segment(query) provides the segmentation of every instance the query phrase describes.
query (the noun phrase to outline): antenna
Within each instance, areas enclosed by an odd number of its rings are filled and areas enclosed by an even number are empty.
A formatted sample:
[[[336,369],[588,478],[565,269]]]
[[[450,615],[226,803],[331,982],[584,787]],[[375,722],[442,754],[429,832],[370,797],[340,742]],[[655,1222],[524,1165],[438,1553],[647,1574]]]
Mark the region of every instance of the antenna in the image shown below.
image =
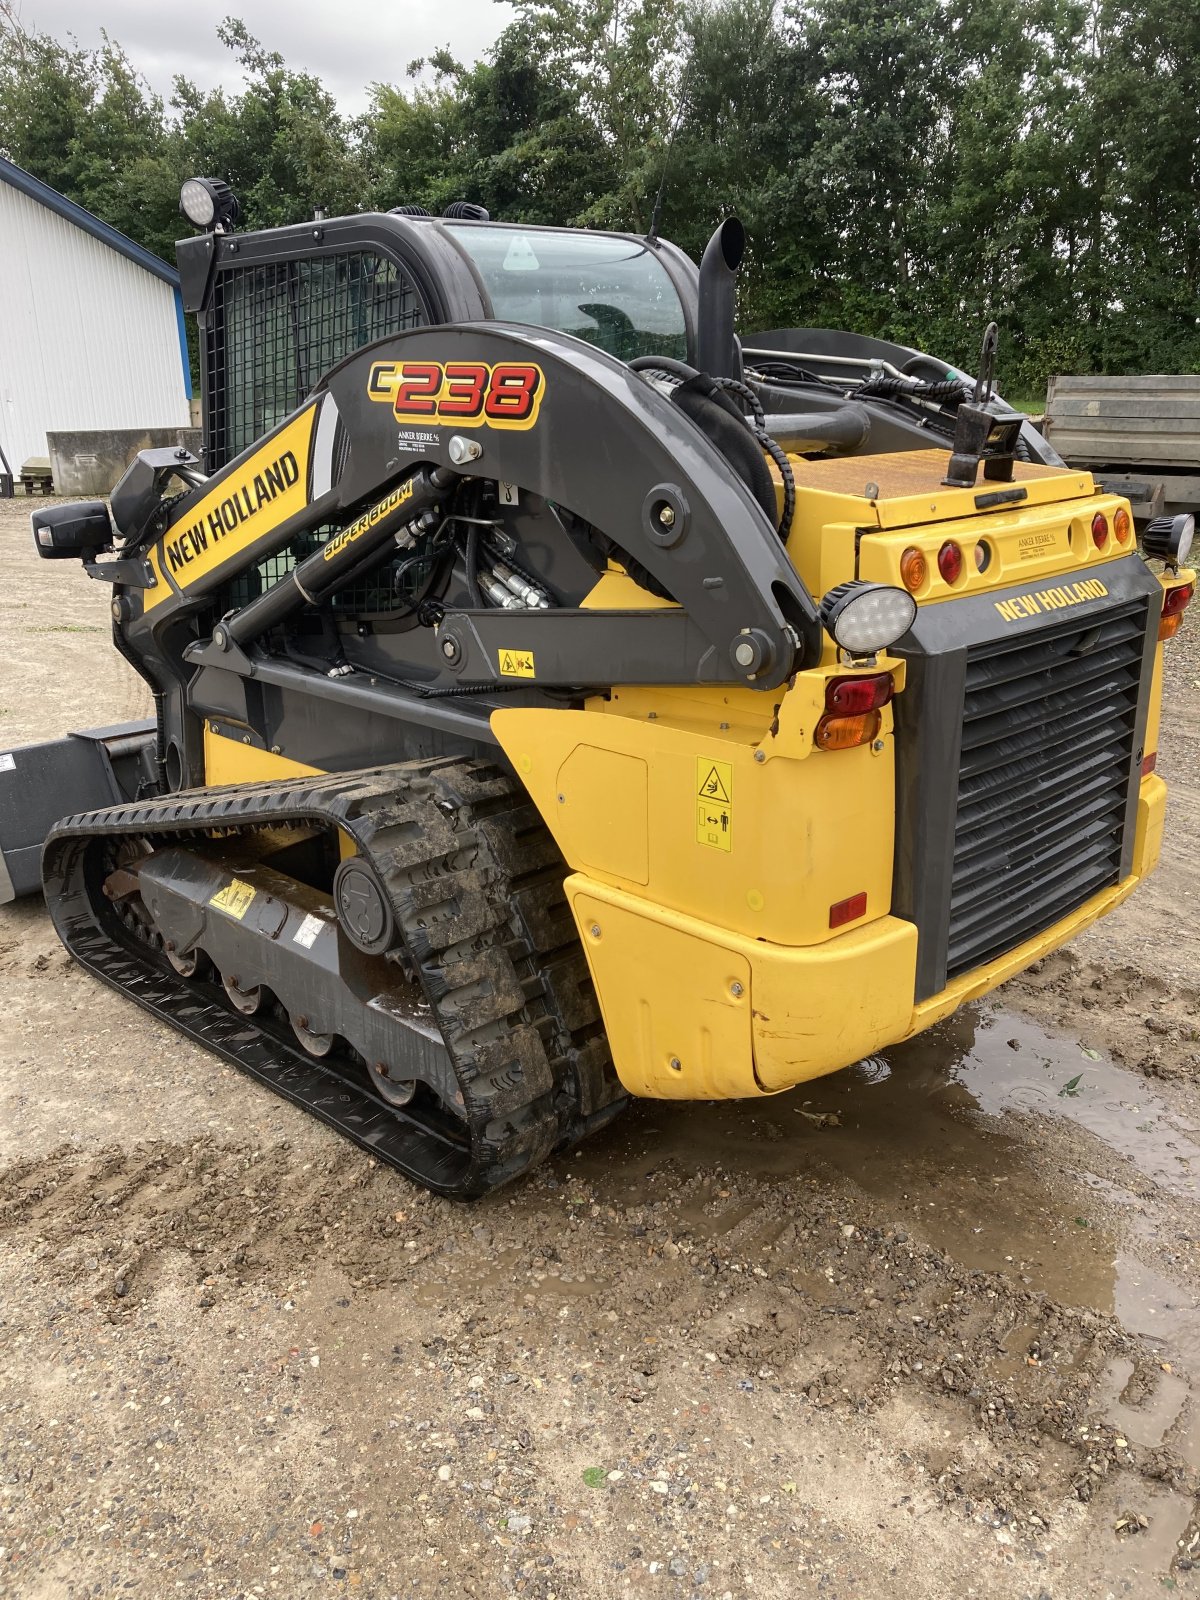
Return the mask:
[[[680,88],[678,105],[669,132],[660,180],[654,203],[650,225],[646,238],[648,242],[653,243],[657,240],[663,199],[675,137],[687,102],[687,93],[692,67],[692,60],[690,56],[683,72]]]

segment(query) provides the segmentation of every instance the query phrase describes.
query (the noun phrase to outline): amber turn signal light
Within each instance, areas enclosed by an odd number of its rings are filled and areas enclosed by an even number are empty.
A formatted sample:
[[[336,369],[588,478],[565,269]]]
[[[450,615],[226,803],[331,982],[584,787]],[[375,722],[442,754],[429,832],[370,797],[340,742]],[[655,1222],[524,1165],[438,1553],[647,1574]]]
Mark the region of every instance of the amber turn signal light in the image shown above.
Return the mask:
[[[873,741],[881,728],[881,714],[877,709],[850,716],[825,715],[820,719],[814,733],[814,743],[818,749],[830,751],[850,749]]]
[[[1124,544],[1129,540],[1132,530],[1132,524],[1129,512],[1123,507],[1119,507],[1113,516],[1112,530],[1118,542]]]
[[[928,567],[924,553],[918,547],[907,547],[900,558],[900,571],[901,581],[910,593],[915,593],[923,587],[927,579]]]

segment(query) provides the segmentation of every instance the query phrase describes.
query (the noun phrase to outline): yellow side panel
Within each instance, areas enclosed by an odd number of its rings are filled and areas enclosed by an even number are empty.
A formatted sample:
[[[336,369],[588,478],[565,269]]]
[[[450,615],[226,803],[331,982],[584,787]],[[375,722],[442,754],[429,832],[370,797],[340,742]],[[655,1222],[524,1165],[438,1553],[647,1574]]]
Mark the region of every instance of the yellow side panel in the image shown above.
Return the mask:
[[[493,713],[490,725],[527,787],[571,868],[643,896],[653,903],[748,936],[787,945],[808,945],[830,939],[830,906],[865,892],[864,923],[890,911],[894,824],[894,767],[891,708],[885,708],[881,738],[874,744],[836,753],[811,751],[812,718],[775,742],[792,748],[759,760],[752,745],[668,725],[669,691],[661,692],[662,719],[597,714],[593,711],[507,709]],[[601,773],[639,774],[626,791]],[[807,737],[806,759],[790,758]],[[721,782],[708,781],[714,768]]]
[[[643,885],[648,881],[648,775],[645,759],[580,744],[569,753],[559,769],[558,781],[564,802],[558,808],[564,838],[571,841],[571,848],[563,852],[581,866]],[[575,798],[587,797],[590,804],[565,804],[568,791]]]
[[[204,734],[205,785],[215,786],[272,780],[319,773],[322,769],[299,763],[228,737],[213,733],[206,723]]]

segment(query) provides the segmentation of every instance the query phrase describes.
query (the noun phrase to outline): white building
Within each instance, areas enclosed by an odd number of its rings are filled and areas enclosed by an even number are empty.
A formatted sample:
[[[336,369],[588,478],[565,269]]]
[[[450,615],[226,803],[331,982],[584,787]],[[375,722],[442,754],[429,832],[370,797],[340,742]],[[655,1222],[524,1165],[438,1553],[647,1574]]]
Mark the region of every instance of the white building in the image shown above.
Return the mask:
[[[159,258],[12,163],[0,157],[0,446],[16,472],[27,458],[48,456],[47,431],[114,431],[188,427],[191,383],[178,274]]]

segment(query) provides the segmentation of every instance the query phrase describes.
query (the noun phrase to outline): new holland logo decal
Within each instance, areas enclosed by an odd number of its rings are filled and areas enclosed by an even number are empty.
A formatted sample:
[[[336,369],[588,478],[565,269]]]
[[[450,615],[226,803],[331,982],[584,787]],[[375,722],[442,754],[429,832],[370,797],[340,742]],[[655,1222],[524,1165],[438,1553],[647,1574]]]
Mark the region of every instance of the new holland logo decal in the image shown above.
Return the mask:
[[[992,603],[1004,622],[1013,622],[1107,597],[1109,592],[1103,581],[1093,578],[1053,587]]]

